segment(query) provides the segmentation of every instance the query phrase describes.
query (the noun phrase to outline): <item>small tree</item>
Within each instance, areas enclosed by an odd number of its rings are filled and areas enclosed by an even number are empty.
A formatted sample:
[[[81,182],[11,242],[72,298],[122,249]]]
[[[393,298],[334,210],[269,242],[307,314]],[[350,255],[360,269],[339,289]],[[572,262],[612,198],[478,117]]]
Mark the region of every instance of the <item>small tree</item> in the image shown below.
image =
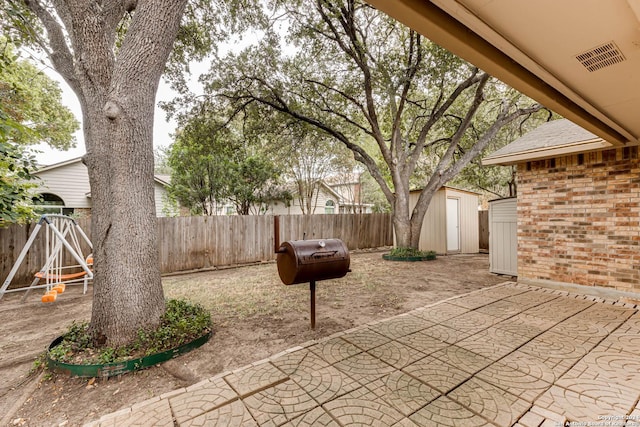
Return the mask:
[[[280,170],[255,141],[256,133],[246,132],[242,122],[237,121],[226,123],[205,106],[199,106],[193,110],[191,115],[181,118],[185,123],[169,150],[168,163],[172,170],[171,193],[182,205],[189,208],[193,214],[215,215],[220,205],[228,202],[233,204],[237,213],[243,215],[265,213],[265,205],[275,201],[287,201],[291,196],[279,186]]]

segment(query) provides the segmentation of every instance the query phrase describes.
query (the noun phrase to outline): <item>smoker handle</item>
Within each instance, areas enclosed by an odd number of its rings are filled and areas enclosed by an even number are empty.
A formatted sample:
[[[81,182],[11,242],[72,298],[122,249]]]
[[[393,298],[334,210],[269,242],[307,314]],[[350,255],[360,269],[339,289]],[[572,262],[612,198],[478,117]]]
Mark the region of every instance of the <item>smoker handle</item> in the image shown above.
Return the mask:
[[[337,249],[333,251],[321,251],[315,252],[311,254],[311,257],[319,258],[324,257],[331,257],[338,253]]]

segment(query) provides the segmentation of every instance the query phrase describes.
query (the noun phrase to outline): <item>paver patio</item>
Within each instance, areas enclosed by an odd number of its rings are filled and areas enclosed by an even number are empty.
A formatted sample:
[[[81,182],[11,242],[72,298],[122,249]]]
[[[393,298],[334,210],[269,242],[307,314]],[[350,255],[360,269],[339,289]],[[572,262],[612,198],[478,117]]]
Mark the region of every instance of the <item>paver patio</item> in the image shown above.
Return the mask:
[[[221,374],[187,388],[177,390],[103,417],[88,425],[95,426],[374,426],[509,426],[526,427],[574,425],[611,426],[640,426],[640,315],[635,305],[507,282],[503,284],[446,300],[384,321],[372,323],[317,341],[309,342],[243,368]]]

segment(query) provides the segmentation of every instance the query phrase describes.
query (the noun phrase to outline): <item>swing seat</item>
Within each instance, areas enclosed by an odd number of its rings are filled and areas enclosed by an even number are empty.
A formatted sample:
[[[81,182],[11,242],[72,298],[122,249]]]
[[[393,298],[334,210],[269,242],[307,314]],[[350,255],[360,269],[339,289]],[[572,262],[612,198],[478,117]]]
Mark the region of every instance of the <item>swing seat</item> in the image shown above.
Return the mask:
[[[48,274],[41,272],[36,273],[35,276],[40,279],[52,279],[58,281],[66,281],[76,279],[83,277],[87,274],[85,271],[80,271],[82,272],[57,275],[53,274]]]
[[[44,303],[52,302],[56,302],[55,301],[57,297],[57,292],[53,290],[46,292],[41,298],[41,301]]]
[[[66,288],[66,285],[63,283],[61,283],[56,285],[51,289],[54,291],[58,294],[60,294],[64,292]]]

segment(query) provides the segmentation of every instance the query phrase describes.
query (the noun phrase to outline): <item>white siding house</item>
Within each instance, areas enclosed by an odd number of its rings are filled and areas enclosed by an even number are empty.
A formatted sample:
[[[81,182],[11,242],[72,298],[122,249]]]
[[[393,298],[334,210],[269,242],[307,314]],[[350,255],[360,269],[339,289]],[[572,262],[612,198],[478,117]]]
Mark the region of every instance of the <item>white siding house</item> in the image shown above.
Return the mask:
[[[311,214],[334,214],[339,213],[339,207],[341,202],[340,195],[323,182],[320,182],[318,191],[314,194]],[[294,192],[293,196],[293,200],[290,201],[288,206],[283,202],[275,202],[268,207],[267,213],[275,215],[290,215],[303,214],[303,213],[298,196]]]
[[[449,187],[443,187],[435,193],[424,218],[420,236],[419,250],[432,250],[439,254],[456,253],[479,253],[479,247],[478,194]],[[410,196],[410,209],[414,209],[421,191],[411,191]]]
[[[91,192],[87,168],[82,162],[80,157],[70,160],[43,167],[36,171],[34,175],[40,178],[40,185],[36,191],[44,198],[46,211],[68,214],[90,214],[92,205],[91,198]],[[167,193],[168,182],[156,176],[154,183],[154,190],[157,216],[164,216],[168,213],[172,214],[177,209],[168,202]]]

